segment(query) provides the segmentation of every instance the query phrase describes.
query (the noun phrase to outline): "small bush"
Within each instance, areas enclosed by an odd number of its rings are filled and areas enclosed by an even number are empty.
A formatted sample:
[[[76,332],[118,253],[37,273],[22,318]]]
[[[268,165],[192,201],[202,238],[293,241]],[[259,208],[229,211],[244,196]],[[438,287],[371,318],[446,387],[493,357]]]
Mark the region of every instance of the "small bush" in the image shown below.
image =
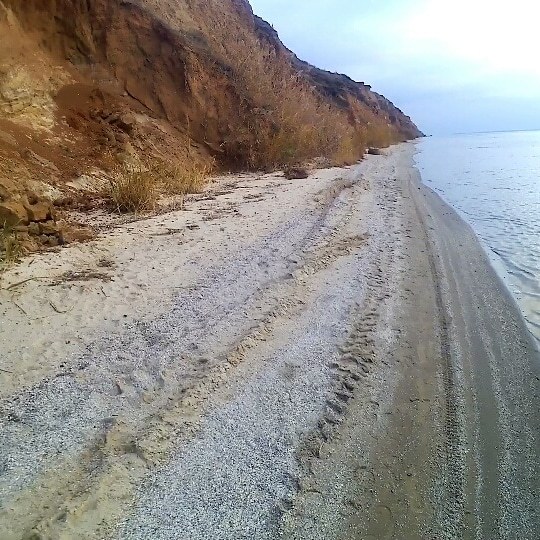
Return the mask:
[[[126,166],[113,172],[113,176],[110,180],[106,194],[110,199],[115,210],[120,213],[138,213],[152,211],[155,207],[158,196],[158,189],[157,180],[154,174],[144,166]]]
[[[11,227],[4,223],[0,230],[0,271],[7,269],[10,265],[16,262],[24,252],[16,231]]]
[[[397,136],[395,132],[391,126],[382,123],[377,125],[374,124],[370,125],[366,142],[368,147],[377,148],[386,148],[397,141]]]

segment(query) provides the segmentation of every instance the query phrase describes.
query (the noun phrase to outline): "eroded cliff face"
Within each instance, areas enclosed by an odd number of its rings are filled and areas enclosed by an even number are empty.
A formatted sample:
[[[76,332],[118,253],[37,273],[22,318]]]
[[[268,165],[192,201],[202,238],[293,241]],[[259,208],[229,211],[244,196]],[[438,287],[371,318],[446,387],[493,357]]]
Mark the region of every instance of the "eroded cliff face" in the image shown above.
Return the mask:
[[[297,59],[282,43],[269,25],[255,16],[246,0],[55,0],[0,0],[0,190],[1,204],[15,200],[27,206],[26,197],[56,199],[87,175],[98,175],[117,160],[134,155],[152,156],[170,161],[213,157],[224,166],[275,166],[285,161],[314,156],[326,141],[312,140],[317,122],[330,133],[329,139],[351,138],[346,152],[335,146],[335,161],[345,161],[360,157],[370,140],[388,143],[421,135],[413,123],[386,99],[346,77],[321,71]],[[278,102],[295,101],[310,87],[311,109],[305,109],[303,120],[290,110],[277,110]],[[299,133],[292,133],[299,122],[314,124]],[[287,85],[293,74],[294,85]]]

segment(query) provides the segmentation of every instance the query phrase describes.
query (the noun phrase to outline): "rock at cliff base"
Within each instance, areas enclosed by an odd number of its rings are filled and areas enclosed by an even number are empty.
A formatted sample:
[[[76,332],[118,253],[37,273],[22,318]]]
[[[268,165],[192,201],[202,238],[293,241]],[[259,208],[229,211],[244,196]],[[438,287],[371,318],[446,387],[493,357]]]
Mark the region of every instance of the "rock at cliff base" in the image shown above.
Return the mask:
[[[80,227],[70,227],[60,231],[59,238],[61,244],[69,244],[79,242],[83,242],[88,241],[94,238],[95,234],[90,228]]]
[[[60,230],[60,229],[59,225],[55,222],[51,220],[45,222],[41,222],[39,225],[39,230],[41,234],[48,235],[55,235],[59,234]]]
[[[52,218],[52,208],[50,203],[42,201],[35,204],[30,204],[26,205],[26,210],[28,214],[30,221],[41,222],[47,221],[47,220]]]
[[[36,251],[39,249],[39,242],[35,237],[31,237],[28,233],[20,232],[22,233],[17,233],[17,241],[21,248],[24,253],[28,253]]]
[[[29,235],[34,236],[39,236],[40,232],[40,228],[38,223],[35,222],[31,222],[28,227],[28,231]]]
[[[305,168],[299,167],[289,167],[284,170],[284,174],[285,178],[290,179],[303,179],[308,178],[309,174],[308,172]]]
[[[9,201],[11,202],[0,203],[0,227],[6,226],[6,225],[11,227],[19,225],[28,225],[29,221],[27,212],[25,208],[21,203],[14,201]]]
[[[9,200],[13,194],[17,192],[17,187],[15,183],[7,178],[0,178],[0,202]]]

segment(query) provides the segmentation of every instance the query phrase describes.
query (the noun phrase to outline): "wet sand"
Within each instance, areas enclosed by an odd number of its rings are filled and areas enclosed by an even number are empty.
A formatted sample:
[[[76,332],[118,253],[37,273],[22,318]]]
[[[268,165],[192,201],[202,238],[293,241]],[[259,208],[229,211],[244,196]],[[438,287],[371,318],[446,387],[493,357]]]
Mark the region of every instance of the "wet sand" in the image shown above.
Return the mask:
[[[351,168],[319,171],[307,181],[290,181],[271,175],[221,179],[185,212],[170,214],[116,229],[97,242],[24,264],[4,280],[0,345],[3,355],[0,448],[0,537],[4,539],[178,539],[382,539],[534,539],[540,527],[537,507],[540,471],[539,355],[513,301],[491,267],[472,231],[439,197],[420,183],[412,161],[414,145],[404,144]],[[66,272],[83,272],[84,280],[65,283]],[[113,265],[98,266],[106,258]]]
[[[456,492],[438,519],[441,537],[488,538],[534,538],[540,529],[540,517],[537,503],[540,493],[540,359],[536,342],[527,328],[514,300],[492,267],[473,232],[439,197],[426,187],[415,191],[413,182],[411,191],[420,220],[426,233],[430,264],[434,278],[441,331],[441,356],[444,361],[443,376],[445,391],[445,436],[444,469],[447,479],[438,488],[444,502],[451,489]]]

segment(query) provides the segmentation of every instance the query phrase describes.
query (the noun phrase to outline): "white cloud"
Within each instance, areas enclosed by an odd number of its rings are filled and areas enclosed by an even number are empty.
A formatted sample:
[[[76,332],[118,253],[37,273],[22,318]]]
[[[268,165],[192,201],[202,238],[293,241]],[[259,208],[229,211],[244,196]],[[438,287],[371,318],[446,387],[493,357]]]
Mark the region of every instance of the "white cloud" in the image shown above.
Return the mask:
[[[538,23],[540,19],[540,4],[535,0],[492,1],[486,0],[455,0],[451,2],[438,0],[429,0],[420,3],[409,15],[403,28],[403,42],[428,47],[430,53],[461,60],[465,63],[472,63],[494,73],[503,72],[511,73],[518,72],[540,76],[540,64],[537,60],[538,50]]]
[[[534,117],[527,119],[527,127],[540,124],[539,108],[530,106],[540,99],[540,29],[540,0],[420,0],[253,0],[254,8],[274,24],[287,44],[303,58],[321,67],[342,72],[373,85],[374,89],[383,93],[416,119],[428,131],[457,131],[474,128],[474,121],[481,125],[491,113],[490,123],[503,130],[515,112],[516,121],[525,122],[521,104],[527,104]],[[450,110],[457,110],[467,102],[467,127],[460,128],[461,117],[444,113]],[[419,98],[425,103],[425,108],[419,107]],[[521,127],[515,123],[507,127],[515,129]],[[441,114],[433,114],[439,109]]]

